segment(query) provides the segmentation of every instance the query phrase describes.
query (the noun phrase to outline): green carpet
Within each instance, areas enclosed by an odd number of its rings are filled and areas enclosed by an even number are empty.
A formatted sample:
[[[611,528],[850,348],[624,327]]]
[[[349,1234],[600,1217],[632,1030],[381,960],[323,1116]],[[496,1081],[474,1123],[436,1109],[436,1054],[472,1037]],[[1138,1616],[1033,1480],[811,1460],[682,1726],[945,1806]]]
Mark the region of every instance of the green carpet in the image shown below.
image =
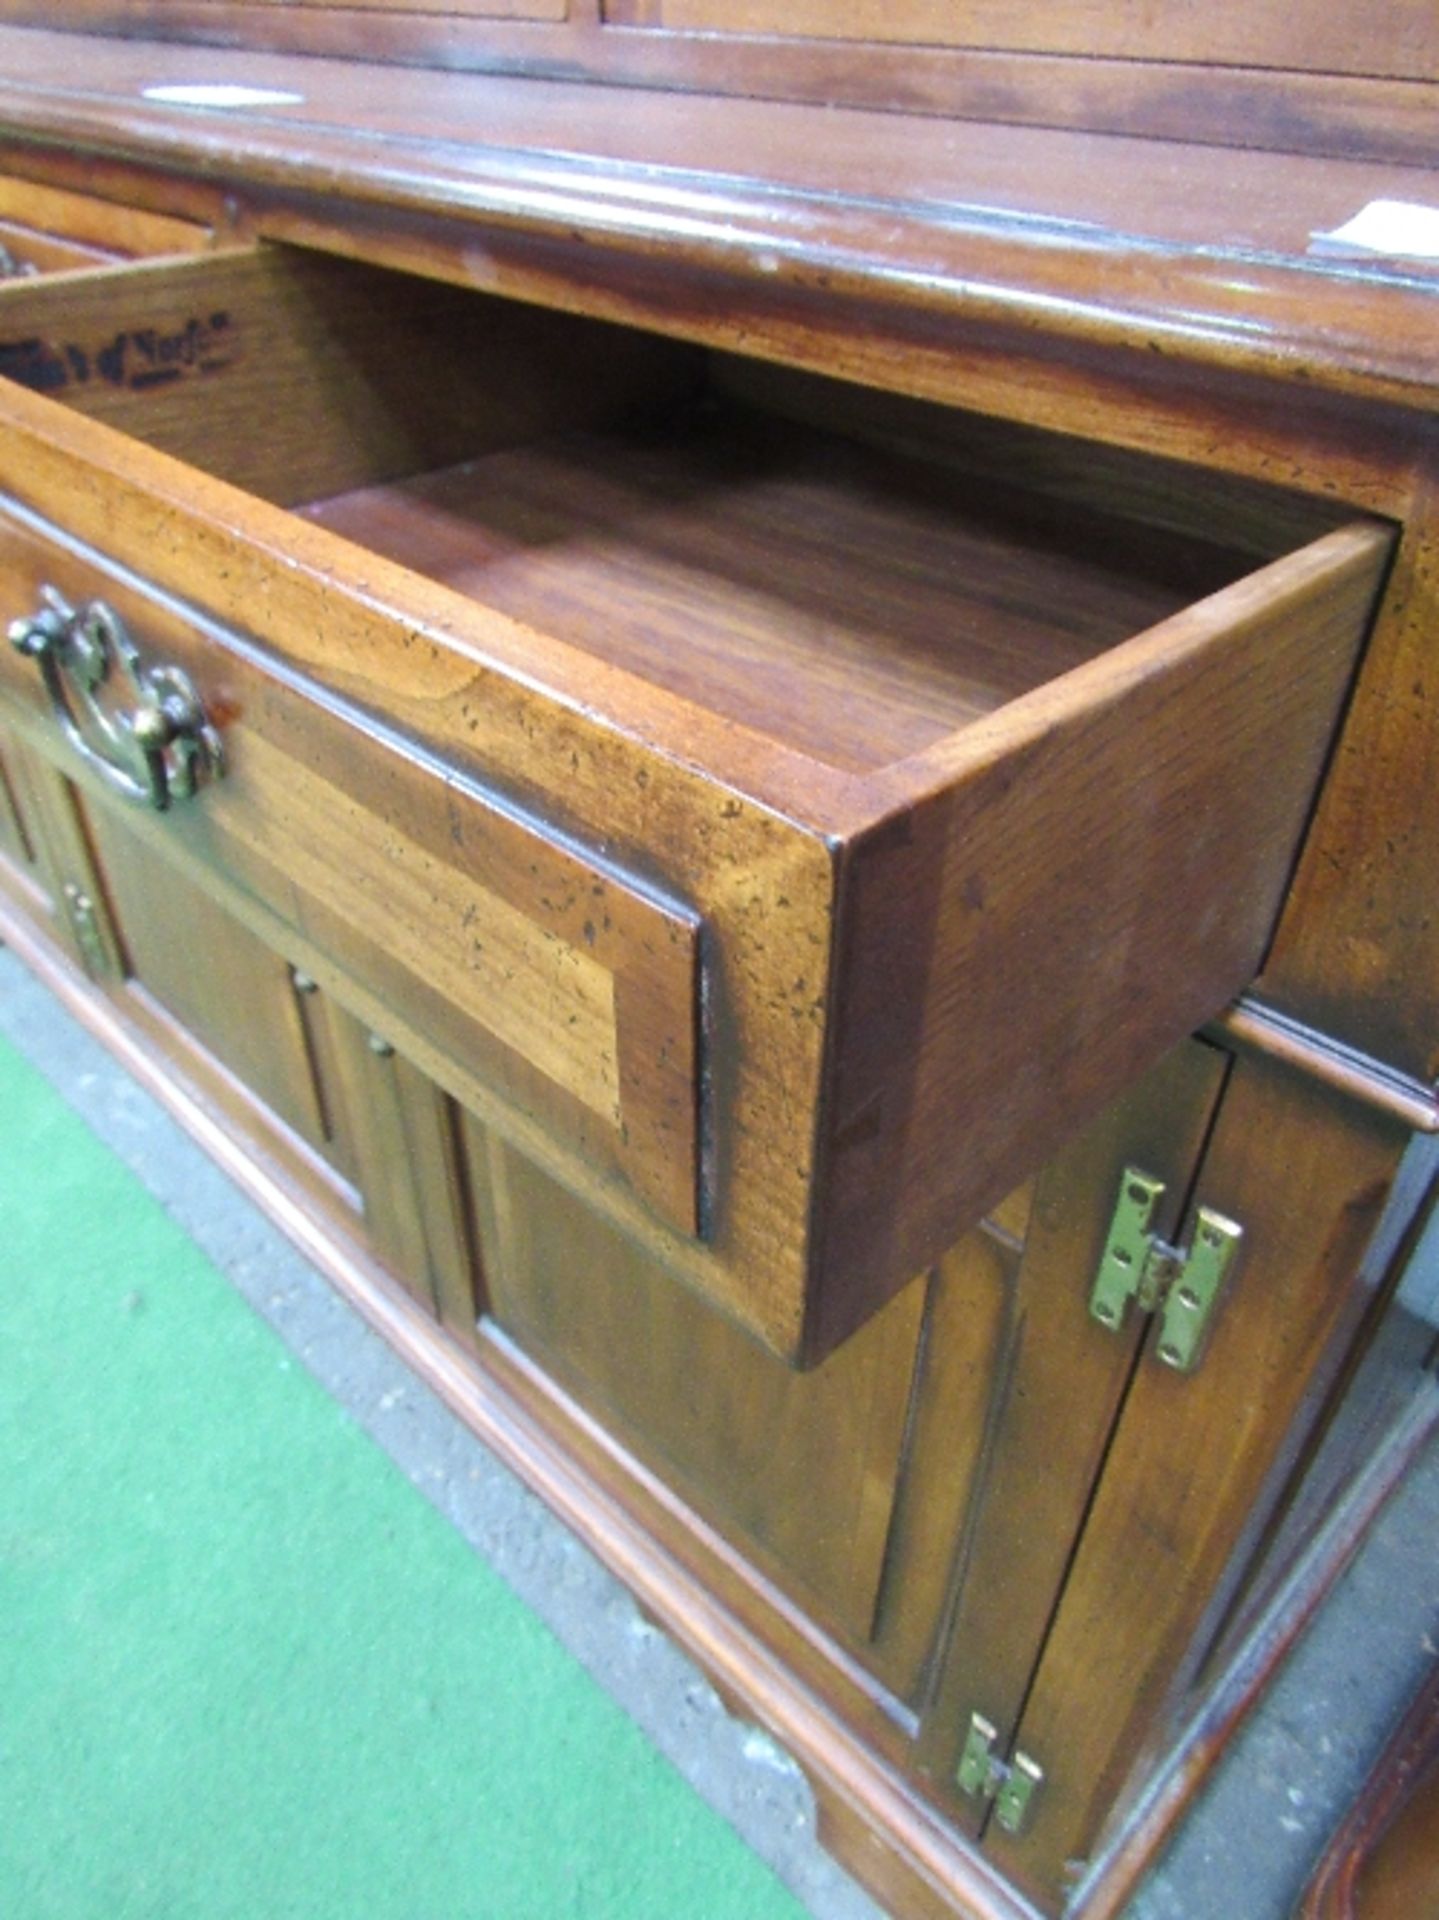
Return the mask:
[[[8,1920],[457,1920],[496,1915],[506,1920],[763,1920],[800,1914],[797,1903],[309,1376],[136,1181],[25,1063],[0,1042],[0,1913]]]

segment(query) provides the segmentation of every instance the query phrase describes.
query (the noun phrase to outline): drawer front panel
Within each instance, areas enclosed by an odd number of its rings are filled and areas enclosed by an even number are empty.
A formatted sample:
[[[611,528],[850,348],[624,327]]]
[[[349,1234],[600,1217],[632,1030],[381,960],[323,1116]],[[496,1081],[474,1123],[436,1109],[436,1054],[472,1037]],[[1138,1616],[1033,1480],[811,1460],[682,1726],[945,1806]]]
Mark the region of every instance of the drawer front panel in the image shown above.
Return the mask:
[[[651,893],[402,740],[183,608],[152,596],[53,534],[12,517],[4,520],[0,578],[9,615],[34,610],[48,584],[76,608],[100,598],[118,614],[147,657],[184,670],[224,739],[225,774],[162,815],[134,808],[133,824],[192,865],[236,883],[418,1031],[601,1170],[621,1174],[666,1221],[688,1233],[696,1229],[698,917]],[[38,669],[7,647],[0,674],[36,742],[59,737]]]

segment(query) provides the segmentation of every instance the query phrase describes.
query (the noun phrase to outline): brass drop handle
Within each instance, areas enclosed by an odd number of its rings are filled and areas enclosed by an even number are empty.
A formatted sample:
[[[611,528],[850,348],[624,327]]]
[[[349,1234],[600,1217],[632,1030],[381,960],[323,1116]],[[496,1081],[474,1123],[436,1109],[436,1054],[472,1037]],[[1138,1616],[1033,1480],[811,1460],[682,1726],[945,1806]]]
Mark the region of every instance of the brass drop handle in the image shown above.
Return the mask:
[[[58,724],[76,751],[122,798],[164,812],[173,800],[192,796],[202,782],[223,773],[223,745],[187,675],[178,667],[146,663],[118,613],[98,599],[75,611],[54,587],[41,588],[42,608],[10,624],[9,639],[16,650],[38,662]],[[96,694],[114,676],[133,700],[133,711],[102,705]]]

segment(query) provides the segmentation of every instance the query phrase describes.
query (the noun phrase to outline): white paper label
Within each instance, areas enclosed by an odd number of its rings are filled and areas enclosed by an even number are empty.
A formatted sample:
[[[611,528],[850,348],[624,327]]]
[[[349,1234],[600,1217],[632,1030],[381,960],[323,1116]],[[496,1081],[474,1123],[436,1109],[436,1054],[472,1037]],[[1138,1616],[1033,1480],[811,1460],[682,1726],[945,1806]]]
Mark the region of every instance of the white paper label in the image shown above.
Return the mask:
[[[1381,199],[1370,202],[1353,217],[1335,230],[1311,235],[1312,250],[1431,260],[1439,259],[1439,207],[1397,200]]]
[[[235,108],[259,106],[303,104],[304,95],[285,90],[230,84],[174,84],[145,87],[141,92],[144,99],[165,104],[200,107]]]

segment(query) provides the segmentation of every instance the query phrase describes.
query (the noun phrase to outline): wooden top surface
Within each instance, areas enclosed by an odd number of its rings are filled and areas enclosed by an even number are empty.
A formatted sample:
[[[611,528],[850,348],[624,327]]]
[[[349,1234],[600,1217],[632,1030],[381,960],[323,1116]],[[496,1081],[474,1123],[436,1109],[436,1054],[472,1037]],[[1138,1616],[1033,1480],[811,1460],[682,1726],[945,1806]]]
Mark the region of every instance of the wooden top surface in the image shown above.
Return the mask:
[[[1242,151],[1116,136],[695,95],[0,28],[0,125],[22,144],[35,139],[204,177],[255,201],[263,230],[296,233],[301,203],[389,209],[447,223],[427,240],[478,285],[486,282],[485,231],[663,262],[674,275],[705,274],[718,300],[727,276],[783,292],[800,286],[853,308],[963,315],[967,323],[1039,330],[1076,345],[1134,348],[1427,409],[1439,369],[1438,260],[1325,257],[1312,243],[1379,198],[1439,207],[1439,175],[1433,168]],[[199,83],[279,88],[300,94],[298,103],[214,110],[146,100],[146,87]]]

